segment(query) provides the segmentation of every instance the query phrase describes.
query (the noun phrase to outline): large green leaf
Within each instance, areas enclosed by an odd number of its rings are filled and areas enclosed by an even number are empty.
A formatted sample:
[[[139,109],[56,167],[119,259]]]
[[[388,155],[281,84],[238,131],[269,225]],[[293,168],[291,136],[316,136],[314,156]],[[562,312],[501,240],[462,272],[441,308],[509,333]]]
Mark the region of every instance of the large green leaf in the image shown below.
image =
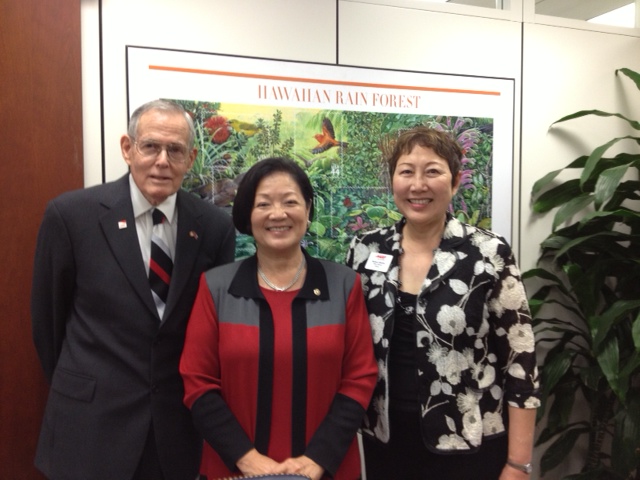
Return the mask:
[[[596,148],[589,156],[580,178],[580,182],[581,188],[590,179],[592,174],[596,168],[598,163],[601,159],[603,154],[612,146],[622,140],[629,139],[636,141],[636,143],[640,144],[640,138],[631,136],[620,137],[615,138]]]
[[[595,181],[602,171],[625,164],[632,164],[637,167],[640,165],[640,154],[631,154],[622,152],[613,157],[601,157],[594,166],[589,179],[581,187],[577,186],[581,192],[592,192],[595,185]],[[551,172],[535,182],[532,188],[532,198],[537,199],[543,189],[547,187],[556,178],[558,174],[566,170],[584,168],[589,157],[585,155],[578,158],[562,169]],[[550,194],[545,192],[547,196],[551,197],[549,201],[542,197],[542,202],[549,202],[555,198],[564,198],[564,191],[575,189],[573,181],[569,180],[556,185],[549,189]]]
[[[640,313],[636,317],[633,322],[632,329],[632,334],[633,342],[637,351],[640,351]]]
[[[540,476],[544,476],[546,473],[562,463],[573,449],[574,446],[578,438],[582,435],[588,433],[588,428],[574,428],[559,436],[559,438],[548,447],[542,456],[540,463],[541,469]]]
[[[552,406],[548,409],[547,422],[547,426],[555,432],[568,426],[576,394],[579,390],[578,379],[574,376],[567,376],[569,378],[560,382],[554,390],[553,401]]]
[[[563,283],[557,275],[546,269],[542,268],[534,268],[522,273],[522,279],[528,279],[536,277],[554,282],[555,284],[562,285]]]
[[[628,77],[632,80],[633,80],[636,85],[636,86],[640,91],[640,73],[639,73],[627,68],[620,68],[615,71],[616,75],[620,72],[627,76]]]
[[[576,351],[564,349],[556,355],[551,355],[551,352],[548,353],[542,369],[542,376],[543,378],[542,387],[545,392],[549,392],[553,390],[556,385],[571,367]]]
[[[553,171],[545,175],[534,183],[531,194],[534,199],[541,190],[547,186],[552,180],[556,178],[558,174],[567,169],[579,168],[583,168],[586,163],[588,156],[585,155],[578,158],[565,167],[561,169]]]
[[[547,327],[543,329],[536,329],[536,345],[541,346],[546,344],[555,345],[557,344],[559,335],[563,335],[569,331],[569,329],[561,327]],[[573,331],[571,348],[577,352],[575,353],[581,353],[585,356],[591,355],[587,348],[579,346],[577,342],[581,339],[584,341],[585,337],[578,331]],[[589,344],[585,341],[585,345]]]
[[[529,297],[529,306],[533,317],[536,317],[543,306],[547,304],[552,304],[559,305],[581,317],[581,312],[575,308],[575,298],[565,286],[564,282],[556,275],[549,271],[541,268],[536,268],[526,272],[521,276],[525,282],[534,278],[546,280],[551,282],[551,284],[543,285]]]
[[[558,333],[570,332],[574,335],[579,335],[587,338],[586,333],[581,329],[580,329],[576,323],[567,321],[566,315],[564,315],[560,318],[556,317],[538,317],[534,320],[545,327],[539,329],[540,332],[547,331]],[[557,335],[553,337],[553,341],[558,341],[558,337]]]
[[[601,290],[605,275],[599,261],[595,260],[595,264],[591,263],[583,268],[574,263],[567,266],[566,270],[572,286],[573,291],[577,299],[578,305],[583,314],[583,318],[587,318],[597,314],[601,299]],[[591,253],[589,257],[595,257]]]
[[[583,190],[578,179],[570,180],[539,195],[539,196],[533,204],[532,208],[535,213],[544,213],[554,208],[562,205],[583,193]]]
[[[531,196],[535,198],[542,189],[550,182],[557,177],[557,175],[561,173],[564,169],[559,169],[554,171],[550,172],[541,178],[536,181],[532,187]],[[585,155],[585,162],[587,157]]]
[[[628,201],[640,200],[640,181],[634,180],[627,180],[620,183],[616,192],[612,195],[611,199],[604,208],[606,210],[613,210],[619,208]],[[639,176],[636,172],[635,177]]]
[[[546,238],[541,244],[541,248],[544,250],[548,249],[553,250],[558,250],[562,248],[570,241],[570,237],[568,237],[558,234],[560,232],[555,232]]]
[[[596,357],[601,368],[613,392],[624,402],[627,386],[625,385],[621,385],[619,381],[619,364],[620,358],[619,343],[617,337],[610,335],[603,342],[599,353],[597,353]]]
[[[634,351],[622,367],[619,374],[621,381],[630,381],[632,376],[635,374],[640,366],[640,352]]]
[[[556,429],[546,426],[540,433],[535,441],[535,446],[539,446],[551,440],[556,436],[573,429],[580,428],[588,428],[589,426],[588,422],[584,421],[578,422],[570,423],[566,425],[560,426]]]
[[[563,223],[568,219],[572,217],[577,213],[581,211],[594,201],[594,197],[588,193],[583,193],[565,202],[557,211],[553,221],[552,230],[555,231],[559,225]]]
[[[616,302],[607,309],[600,315],[589,318],[589,322],[593,339],[593,347],[596,352],[599,350],[602,343],[609,333],[621,320],[640,308],[640,300],[621,300]]]
[[[600,382],[603,378],[603,374],[601,369],[596,364],[591,366],[585,367],[580,369],[580,377],[586,387],[594,391],[597,391]]]
[[[583,226],[596,219],[601,218],[609,219],[612,222],[627,222],[632,221],[640,222],[640,213],[625,209],[618,209],[613,211],[597,211],[586,214],[581,219],[579,223]]]
[[[629,398],[629,403],[626,408],[619,411],[615,418],[614,429],[614,433],[612,443],[612,465],[615,470],[625,476],[638,467],[638,454],[637,449],[640,444],[640,415],[636,412],[640,412],[640,400],[638,392],[630,392]]]
[[[546,305],[549,306],[560,306],[564,309],[573,313],[577,317],[584,320],[583,314],[575,306],[575,300],[571,299],[568,299],[570,303],[553,298],[549,298],[543,301],[541,300],[531,300],[529,304],[532,315],[537,318],[542,307]],[[568,328],[572,327],[572,323],[567,321],[566,315],[564,315],[562,320],[558,322]],[[544,319],[551,322],[553,319]]]
[[[563,117],[552,124],[553,125],[569,120],[586,116],[592,115],[604,117],[617,117],[626,121],[635,129],[640,130],[640,122],[630,119],[622,114],[616,113],[611,113],[598,110],[583,110]]]
[[[602,172],[598,178],[595,189],[595,207],[598,211],[603,203],[613,195],[619,185],[621,180],[632,164],[627,164],[608,169]]]
[[[572,249],[583,245],[588,242],[592,245],[598,243],[593,240],[604,240],[606,244],[606,237],[620,237],[620,233],[612,232],[603,231],[605,232],[596,233],[589,235],[581,236],[570,240],[565,242],[560,248],[558,248],[554,255],[554,259],[557,261],[560,257]],[[547,242],[545,241],[543,244]]]

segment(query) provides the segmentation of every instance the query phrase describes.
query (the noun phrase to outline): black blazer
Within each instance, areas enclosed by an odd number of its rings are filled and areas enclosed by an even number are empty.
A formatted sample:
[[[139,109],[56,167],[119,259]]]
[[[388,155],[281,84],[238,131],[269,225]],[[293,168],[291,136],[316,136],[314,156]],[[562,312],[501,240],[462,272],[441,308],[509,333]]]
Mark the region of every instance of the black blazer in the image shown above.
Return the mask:
[[[48,203],[37,240],[31,300],[33,339],[46,376],[51,385],[36,455],[36,466],[51,479],[116,480],[131,478],[137,466],[151,423],[154,429],[159,454],[166,480],[192,480],[197,476],[202,442],[194,428],[189,412],[183,404],[183,386],[178,367],[188,318],[202,271],[234,260],[235,232],[228,214],[185,192],[179,190],[177,199],[178,225],[174,266],[164,321],[160,322],[150,289],[139,246],[129,188],[129,175],[114,182],[64,194]]]

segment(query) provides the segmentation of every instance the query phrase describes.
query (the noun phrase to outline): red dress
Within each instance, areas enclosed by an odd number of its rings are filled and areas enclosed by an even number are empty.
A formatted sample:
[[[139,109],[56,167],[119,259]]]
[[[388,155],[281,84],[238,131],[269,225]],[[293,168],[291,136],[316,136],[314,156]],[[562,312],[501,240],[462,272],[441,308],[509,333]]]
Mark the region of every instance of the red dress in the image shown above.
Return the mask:
[[[292,450],[292,431],[299,427],[297,419],[304,422],[304,440],[307,450],[297,453],[307,455],[329,471],[336,480],[354,480],[360,477],[360,459],[355,435],[351,438],[342,458],[331,458],[334,453],[319,445],[330,443],[332,435],[326,421],[320,434],[316,432],[328,416],[338,394],[359,407],[349,415],[359,414],[358,425],[368,404],[376,380],[377,368],[373,355],[370,328],[359,277],[355,277],[343,299],[332,293],[331,306],[324,315],[312,312],[323,307],[321,302],[303,301],[306,318],[299,318],[293,305],[301,291],[278,292],[260,288],[259,299],[230,296],[225,292],[219,299],[222,309],[215,307],[211,286],[203,276],[191,316],[180,368],[185,382],[185,402],[190,409],[206,393],[214,391],[220,395],[253,446],[260,417],[260,386],[265,346],[260,334],[264,324],[256,321],[256,316],[271,317],[273,329],[271,400],[268,451],[260,452],[279,462],[296,455]],[[201,472],[211,480],[239,473],[231,469],[238,458],[224,458],[209,443],[205,443]],[[307,322],[304,330],[305,358],[300,360],[296,353],[296,323]],[[306,360],[302,397],[296,394],[295,365]],[[302,291],[314,285],[314,269],[311,263]],[[216,435],[224,435],[227,430],[212,427],[204,436],[218,441]],[[308,451],[319,452],[320,459],[328,458],[338,467],[334,472],[330,465],[324,465]],[[233,435],[227,435],[223,443],[248,446]],[[329,319],[342,299],[342,318]],[[266,301],[269,310],[254,309],[255,304]],[[301,401],[305,402],[300,416],[292,415]],[[222,318],[220,312],[233,312]],[[321,325],[314,318],[322,318]],[[344,418],[341,412],[336,418]]]

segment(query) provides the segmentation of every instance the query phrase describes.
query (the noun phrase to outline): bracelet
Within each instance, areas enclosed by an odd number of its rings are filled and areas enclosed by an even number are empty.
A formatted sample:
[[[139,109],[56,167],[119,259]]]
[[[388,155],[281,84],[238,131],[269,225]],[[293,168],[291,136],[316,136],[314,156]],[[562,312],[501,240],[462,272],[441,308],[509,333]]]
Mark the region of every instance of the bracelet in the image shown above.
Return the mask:
[[[508,465],[527,474],[531,474],[533,469],[531,463],[522,464],[514,462],[509,459],[507,459],[507,465]]]

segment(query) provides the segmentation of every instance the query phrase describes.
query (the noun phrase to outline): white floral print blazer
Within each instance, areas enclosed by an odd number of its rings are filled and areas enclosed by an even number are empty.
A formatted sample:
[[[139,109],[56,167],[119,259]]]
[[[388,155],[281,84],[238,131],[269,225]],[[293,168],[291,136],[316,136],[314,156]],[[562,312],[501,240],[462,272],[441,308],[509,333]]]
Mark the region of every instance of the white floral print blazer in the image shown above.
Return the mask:
[[[432,265],[418,295],[416,310],[417,373],[419,381],[422,436],[427,447],[434,452],[459,451],[473,452],[478,449],[483,439],[506,434],[507,404],[518,408],[535,408],[539,406],[538,379],[534,348],[534,337],[526,295],[512,251],[505,239],[489,231],[462,223],[449,215],[440,245],[434,252]],[[401,237],[405,219],[394,225],[359,235],[352,240],[347,256],[347,264],[361,274],[369,314],[379,371],[377,384],[366,416],[363,432],[385,443],[389,441],[388,359],[389,345],[393,330],[395,305],[399,287],[399,257],[401,253]],[[385,272],[365,268],[372,252],[391,256],[391,263]]]

